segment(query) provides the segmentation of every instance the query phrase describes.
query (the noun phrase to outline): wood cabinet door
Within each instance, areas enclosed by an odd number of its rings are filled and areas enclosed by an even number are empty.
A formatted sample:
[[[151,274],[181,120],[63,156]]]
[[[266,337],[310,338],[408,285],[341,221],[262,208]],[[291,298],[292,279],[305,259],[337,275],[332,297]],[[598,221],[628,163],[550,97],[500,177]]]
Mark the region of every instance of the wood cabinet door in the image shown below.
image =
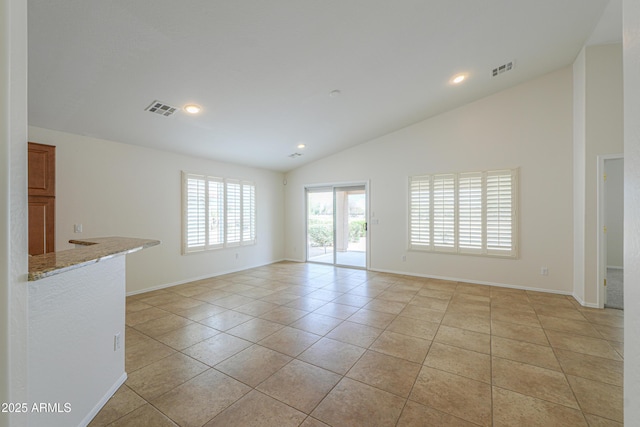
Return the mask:
[[[55,197],[55,146],[41,144],[29,142],[28,147],[28,192],[29,196],[46,196]]]
[[[28,205],[29,225],[29,255],[38,255],[55,251],[55,243],[54,239],[55,233],[55,198],[51,197],[35,196],[30,196]]]

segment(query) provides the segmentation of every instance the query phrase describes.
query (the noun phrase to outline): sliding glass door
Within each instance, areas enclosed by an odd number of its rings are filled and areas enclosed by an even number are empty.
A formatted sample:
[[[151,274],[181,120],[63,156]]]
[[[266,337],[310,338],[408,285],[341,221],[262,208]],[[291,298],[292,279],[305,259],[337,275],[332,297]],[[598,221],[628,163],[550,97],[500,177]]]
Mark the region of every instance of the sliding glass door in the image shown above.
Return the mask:
[[[367,214],[366,187],[362,185],[349,186],[313,187],[307,189],[307,261],[354,267],[366,268],[367,248]]]

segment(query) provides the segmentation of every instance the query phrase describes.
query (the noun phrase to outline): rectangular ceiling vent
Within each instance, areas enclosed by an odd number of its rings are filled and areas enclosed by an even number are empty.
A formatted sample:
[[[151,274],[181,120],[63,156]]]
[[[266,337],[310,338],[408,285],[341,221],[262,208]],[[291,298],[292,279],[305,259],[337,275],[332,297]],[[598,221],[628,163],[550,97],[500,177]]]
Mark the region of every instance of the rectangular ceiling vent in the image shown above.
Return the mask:
[[[160,102],[155,100],[144,110],[154,113],[167,117],[171,116],[179,109],[177,108]]]
[[[510,61],[497,67],[492,70],[492,77],[496,77],[497,76],[513,69],[514,65],[514,61]]]

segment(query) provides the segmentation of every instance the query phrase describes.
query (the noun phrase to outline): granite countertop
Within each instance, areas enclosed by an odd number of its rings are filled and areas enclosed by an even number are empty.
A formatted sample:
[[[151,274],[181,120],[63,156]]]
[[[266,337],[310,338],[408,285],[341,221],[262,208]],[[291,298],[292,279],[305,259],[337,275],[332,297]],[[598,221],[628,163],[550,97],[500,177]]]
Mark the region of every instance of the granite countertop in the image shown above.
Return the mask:
[[[153,246],[159,245],[161,241],[135,238],[119,237],[104,237],[82,240],[70,240],[69,243],[75,244],[83,247],[29,257],[29,266],[28,281],[34,281],[67,271],[95,263],[105,259],[120,255],[124,255]]]

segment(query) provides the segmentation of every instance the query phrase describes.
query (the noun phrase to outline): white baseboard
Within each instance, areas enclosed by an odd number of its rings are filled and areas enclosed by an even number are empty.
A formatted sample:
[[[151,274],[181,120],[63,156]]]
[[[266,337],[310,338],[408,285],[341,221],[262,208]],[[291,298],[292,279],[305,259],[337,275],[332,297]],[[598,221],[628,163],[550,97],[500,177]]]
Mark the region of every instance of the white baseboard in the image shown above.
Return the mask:
[[[206,275],[194,277],[170,283],[162,284],[126,293],[126,296],[131,296],[135,295],[149,292],[192,282],[211,278],[234,273],[273,264],[282,261],[286,261],[286,259],[278,259],[270,262],[233,269],[220,272],[213,274]]]
[[[598,309],[600,308],[597,303],[587,303],[583,300],[580,298],[574,293],[575,294],[572,294],[573,297],[581,306],[590,308],[594,308]]]
[[[378,269],[369,269],[372,271],[418,277],[460,282],[507,288],[520,290],[531,291],[569,296],[573,297],[581,306],[591,308],[600,308],[597,303],[588,303],[579,298],[575,293],[568,291],[563,291],[540,288],[518,285],[490,282],[472,280],[453,277],[428,275],[403,272],[390,270]]]
[[[517,285],[501,283],[480,281],[444,276],[439,276],[422,274],[410,273],[392,270],[376,269],[371,268],[370,271],[395,274],[417,277],[451,281],[475,284],[500,287],[521,290],[533,291],[547,293],[571,296],[575,296],[571,292],[567,291],[562,291]]]
[[[109,389],[107,392],[81,422],[78,427],[86,427],[93,419],[104,406],[113,395],[127,379],[127,374],[125,371],[118,379]]]

